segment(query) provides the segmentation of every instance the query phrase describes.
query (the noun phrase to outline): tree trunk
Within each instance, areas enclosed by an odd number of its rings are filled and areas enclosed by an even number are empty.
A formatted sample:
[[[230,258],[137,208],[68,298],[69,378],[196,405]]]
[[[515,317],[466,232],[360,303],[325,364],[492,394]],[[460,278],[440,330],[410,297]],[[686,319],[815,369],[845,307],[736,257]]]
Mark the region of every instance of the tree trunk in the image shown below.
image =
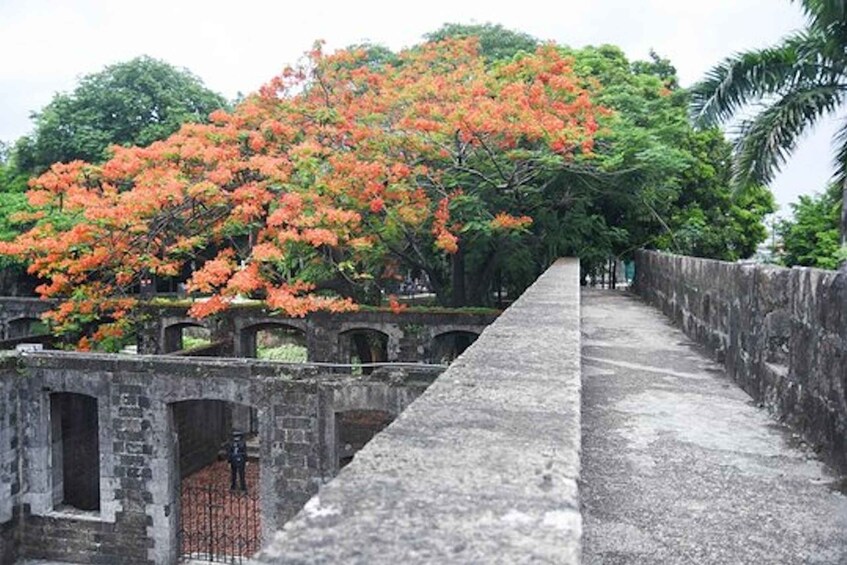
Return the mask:
[[[842,189],[842,201],[840,225],[840,242],[842,247],[847,246],[847,178],[845,178]]]
[[[617,260],[615,256],[610,259],[610,269],[611,267],[610,276],[610,284],[612,289],[616,289],[617,281]]]
[[[452,307],[462,307],[466,305],[465,272],[465,260],[461,243],[460,242],[457,252],[452,255]]]
[[[491,292],[492,280],[496,272],[497,262],[497,247],[492,247],[488,251],[483,263],[483,269],[477,269],[470,274],[468,282],[470,287],[470,291],[466,297],[466,303],[475,306],[488,306],[491,302]]]
[[[496,284],[497,304],[497,308],[502,309],[503,307],[503,303],[502,288],[503,284],[502,279],[502,270],[498,269],[496,273],[495,284]]]

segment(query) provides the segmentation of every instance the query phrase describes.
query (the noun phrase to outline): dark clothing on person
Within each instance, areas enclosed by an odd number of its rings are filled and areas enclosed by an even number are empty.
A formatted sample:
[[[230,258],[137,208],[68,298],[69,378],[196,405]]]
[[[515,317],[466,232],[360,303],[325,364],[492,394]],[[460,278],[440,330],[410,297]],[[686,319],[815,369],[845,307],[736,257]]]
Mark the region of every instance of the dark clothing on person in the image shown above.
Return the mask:
[[[245,476],[245,471],[247,459],[247,454],[246,445],[242,437],[236,437],[231,443],[228,450],[228,460],[230,464],[231,472],[231,489],[236,490],[237,478],[240,490],[247,491]]]

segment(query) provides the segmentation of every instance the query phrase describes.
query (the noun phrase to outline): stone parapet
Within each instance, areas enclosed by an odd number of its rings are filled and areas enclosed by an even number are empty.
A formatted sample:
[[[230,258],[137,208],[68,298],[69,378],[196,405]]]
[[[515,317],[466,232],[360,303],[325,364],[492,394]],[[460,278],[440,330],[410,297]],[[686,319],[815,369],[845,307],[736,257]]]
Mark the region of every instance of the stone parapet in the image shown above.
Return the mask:
[[[578,494],[580,466],[580,319],[579,262],[571,259],[558,261],[481,335],[404,413],[359,452],[353,462],[314,496],[263,552],[259,561],[266,563],[540,563],[568,564],[580,562],[582,525]]]
[[[678,323],[687,334],[710,350],[745,391],[803,434],[807,441],[819,448],[837,468],[847,471],[847,272],[723,262],[641,250],[636,255],[635,291]]]

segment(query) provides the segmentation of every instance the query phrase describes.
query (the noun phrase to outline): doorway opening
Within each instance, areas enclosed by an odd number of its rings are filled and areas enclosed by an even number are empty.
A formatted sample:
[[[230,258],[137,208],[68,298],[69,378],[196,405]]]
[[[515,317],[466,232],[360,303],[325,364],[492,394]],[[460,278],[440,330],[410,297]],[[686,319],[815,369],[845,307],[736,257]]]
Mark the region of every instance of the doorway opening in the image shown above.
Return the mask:
[[[388,361],[388,335],[380,331],[372,329],[352,329],[340,334],[342,362],[353,365],[353,374],[370,374],[374,368],[368,365],[376,363],[383,363]]]
[[[100,510],[100,470],[98,404],[96,398],[88,395],[73,393],[54,393],[50,395],[51,437],[51,454],[53,505],[54,509],[64,511],[82,510],[96,512]]]
[[[48,328],[46,324],[43,320],[36,318],[20,318],[9,321],[8,325],[7,334],[7,339],[14,339],[26,337],[43,335],[48,333]]]
[[[253,555],[261,547],[261,519],[259,491],[259,434],[250,431],[252,425],[248,418],[253,411],[250,406],[218,400],[191,400],[174,403],[171,407],[176,434],[176,457],[179,478],[178,537],[180,559],[213,562],[239,563]]]
[[[450,331],[438,335],[433,339],[432,356],[432,362],[439,364],[449,364],[462,354],[469,346],[475,342],[479,335],[475,333],[466,331]]]
[[[241,348],[243,356],[267,360],[294,363],[305,363],[308,359],[307,343],[306,334],[303,330],[286,324],[276,323],[266,323],[245,328],[242,332],[242,343]]]
[[[211,335],[209,329],[204,326],[198,324],[186,322],[182,323],[174,324],[165,328],[165,332],[164,353],[172,353],[211,344]]]

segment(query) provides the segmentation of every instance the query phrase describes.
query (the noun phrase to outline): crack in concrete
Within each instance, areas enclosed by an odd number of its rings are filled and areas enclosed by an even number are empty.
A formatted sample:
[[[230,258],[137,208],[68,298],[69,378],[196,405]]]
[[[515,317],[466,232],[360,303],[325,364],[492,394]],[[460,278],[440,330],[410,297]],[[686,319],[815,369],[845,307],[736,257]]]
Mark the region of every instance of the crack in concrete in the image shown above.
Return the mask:
[[[700,379],[709,378],[712,376],[705,373],[691,373],[676,371],[670,369],[635,363],[605,359],[601,358],[583,355],[581,360],[607,364],[623,368],[658,373],[665,375],[689,379]]]

